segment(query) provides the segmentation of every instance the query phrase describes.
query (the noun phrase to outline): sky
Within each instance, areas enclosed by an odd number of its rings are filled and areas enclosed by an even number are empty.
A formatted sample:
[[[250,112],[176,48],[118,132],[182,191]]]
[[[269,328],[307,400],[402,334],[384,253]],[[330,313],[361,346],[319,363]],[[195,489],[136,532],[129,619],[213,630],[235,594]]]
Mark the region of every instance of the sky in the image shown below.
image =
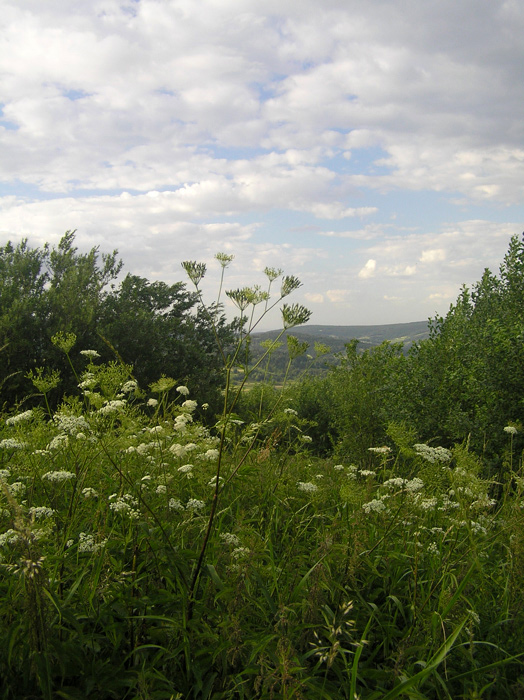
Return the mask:
[[[497,272],[512,236],[522,234],[524,223],[524,2],[515,0],[161,0],[0,0],[0,245],[26,238],[31,247],[57,243],[66,230],[76,229],[76,245],[82,253],[98,245],[102,253],[118,250],[126,272],[169,283],[187,280],[180,262],[193,259],[208,265],[202,291],[209,303],[217,296],[220,268],[213,255],[222,252],[236,256],[226,272],[226,289],[265,284],[264,267],[274,267],[299,278],[303,285],[287,301],[303,304],[313,312],[310,323],[342,325],[405,323],[445,314],[464,285],[472,286],[487,267]],[[281,317],[275,311],[259,328],[279,327]]]

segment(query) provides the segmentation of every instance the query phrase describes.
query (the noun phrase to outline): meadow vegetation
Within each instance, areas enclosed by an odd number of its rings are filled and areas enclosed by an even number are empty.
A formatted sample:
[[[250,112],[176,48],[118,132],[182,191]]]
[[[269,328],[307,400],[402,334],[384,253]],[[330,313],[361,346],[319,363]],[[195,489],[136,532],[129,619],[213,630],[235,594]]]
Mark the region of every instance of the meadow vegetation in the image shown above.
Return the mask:
[[[266,267],[266,286],[224,291],[238,309],[238,320],[227,325],[221,309],[223,278],[216,301],[206,304],[199,289],[206,265],[194,262],[182,263],[194,291],[128,276],[117,286],[117,256],[78,255],[69,232],[56,250],[6,246],[0,252],[1,399],[0,452],[0,698],[129,699],[318,698],[350,700],[524,698],[524,487],[522,421],[524,386],[524,240],[514,237],[497,276],[488,271],[471,291],[465,288],[446,316],[430,322],[431,334],[406,353],[390,342],[363,352],[351,342],[336,367],[322,377],[307,374],[329,351],[284,332],[309,321],[309,310],[286,300],[300,284],[297,278]],[[255,371],[268,378],[272,354],[280,341],[286,343],[290,370],[297,358],[305,357],[304,375],[278,388],[263,380],[245,389]],[[249,336],[273,306],[281,306],[282,336],[266,344],[264,356],[251,360]],[[147,339],[164,353],[148,362]],[[216,255],[224,277],[233,256]],[[77,303],[83,287],[91,290],[90,303]],[[137,317],[136,339],[127,324]]]

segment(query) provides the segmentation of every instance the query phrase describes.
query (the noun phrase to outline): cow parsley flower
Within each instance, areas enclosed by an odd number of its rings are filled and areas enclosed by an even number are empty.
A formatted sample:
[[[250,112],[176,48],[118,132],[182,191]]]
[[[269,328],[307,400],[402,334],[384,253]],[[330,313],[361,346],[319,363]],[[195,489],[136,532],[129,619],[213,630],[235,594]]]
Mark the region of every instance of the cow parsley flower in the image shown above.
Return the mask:
[[[5,421],[6,425],[12,426],[30,420],[33,416],[33,410],[31,409],[22,413],[12,416]]]
[[[11,438],[7,438],[0,441],[0,449],[8,449],[19,450],[23,449],[27,447],[27,443]]]
[[[42,475],[42,479],[49,480],[47,481],[58,483],[73,480],[71,479],[77,478],[75,474],[71,472],[63,470],[56,471],[51,471],[46,473]]]
[[[518,430],[513,426],[507,426],[502,429],[505,431],[505,432],[512,435],[517,434]]]
[[[386,506],[383,500],[379,499],[375,499],[362,505],[363,510],[367,513],[374,512],[380,513],[386,510]]]
[[[98,358],[100,357],[99,353],[95,350],[89,349],[85,349],[87,350],[81,350],[80,353],[82,355],[89,358]]]
[[[205,508],[205,502],[197,499],[189,499],[189,500],[186,505],[186,509],[195,513],[200,511]]]
[[[186,396],[189,395],[189,390],[186,386],[182,385],[181,385],[176,388],[176,391],[182,395]]]
[[[314,492],[318,490],[318,486],[315,484],[311,482],[302,482],[298,481],[297,486],[298,490],[304,492]]]

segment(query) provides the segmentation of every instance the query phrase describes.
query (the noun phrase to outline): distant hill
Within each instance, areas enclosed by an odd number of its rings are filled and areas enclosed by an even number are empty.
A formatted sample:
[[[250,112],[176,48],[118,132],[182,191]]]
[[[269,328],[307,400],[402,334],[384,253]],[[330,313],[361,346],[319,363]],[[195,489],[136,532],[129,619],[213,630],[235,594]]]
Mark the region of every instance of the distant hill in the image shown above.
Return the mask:
[[[379,345],[385,341],[403,343],[405,352],[415,343],[425,339],[429,336],[428,321],[377,325],[342,326],[328,325],[309,325],[299,326],[289,330],[289,334],[309,343],[310,348],[307,352],[314,356],[314,342],[320,342],[330,347],[330,353],[323,357],[316,370],[317,373],[325,370],[327,364],[332,364],[336,362],[336,354],[345,352],[345,344],[354,339],[359,341],[358,349],[363,350]],[[273,381],[278,380],[286,365],[288,356],[285,337],[286,333],[281,339],[283,346],[274,352],[270,366]],[[255,332],[252,336],[251,350],[253,358],[260,357],[264,350],[261,345],[262,341],[273,340],[280,334],[279,330],[263,332]],[[307,359],[301,356],[295,363],[298,372],[305,366]],[[257,379],[262,379],[261,372],[257,372]]]

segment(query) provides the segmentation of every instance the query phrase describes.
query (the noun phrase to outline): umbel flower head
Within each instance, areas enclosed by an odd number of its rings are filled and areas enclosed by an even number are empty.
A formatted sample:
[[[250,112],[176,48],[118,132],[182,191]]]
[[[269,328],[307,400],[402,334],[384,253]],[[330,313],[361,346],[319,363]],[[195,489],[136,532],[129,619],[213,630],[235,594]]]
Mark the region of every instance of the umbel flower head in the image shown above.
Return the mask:
[[[282,313],[283,325],[285,329],[304,324],[308,322],[312,312],[305,307],[299,304],[284,304],[281,311]]]
[[[195,261],[185,261],[181,263],[181,264],[186,273],[195,286],[199,286],[198,285],[204,276],[206,271],[206,267],[205,263],[198,263]]]

